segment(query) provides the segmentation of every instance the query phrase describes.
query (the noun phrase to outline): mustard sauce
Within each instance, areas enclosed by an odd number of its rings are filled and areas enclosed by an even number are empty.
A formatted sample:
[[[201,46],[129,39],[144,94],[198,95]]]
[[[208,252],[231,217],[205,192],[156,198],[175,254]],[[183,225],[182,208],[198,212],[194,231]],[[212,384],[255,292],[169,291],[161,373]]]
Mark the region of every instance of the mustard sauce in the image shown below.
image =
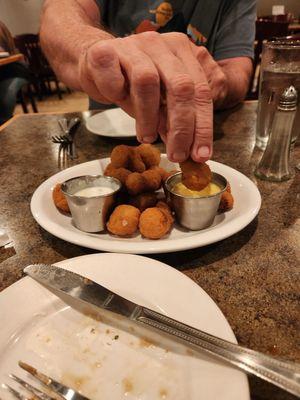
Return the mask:
[[[172,191],[177,194],[187,197],[201,197],[210,196],[220,192],[220,188],[217,184],[210,182],[205,188],[200,191],[191,190],[186,187],[182,182],[176,183],[173,187]]]

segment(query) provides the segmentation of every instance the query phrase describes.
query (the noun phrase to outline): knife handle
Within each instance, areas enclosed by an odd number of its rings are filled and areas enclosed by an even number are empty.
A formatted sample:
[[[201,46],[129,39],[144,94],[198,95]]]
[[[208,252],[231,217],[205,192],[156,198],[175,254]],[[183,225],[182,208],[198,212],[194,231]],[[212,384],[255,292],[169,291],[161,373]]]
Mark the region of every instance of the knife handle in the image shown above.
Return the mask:
[[[151,310],[144,307],[141,313],[136,320],[141,323],[164,332],[174,337],[177,337],[180,341],[194,349],[203,350],[231,364],[248,373],[252,374],[277,386],[297,396],[300,396],[300,364],[283,361],[256,351],[237,345],[184,324],[173,319]]]

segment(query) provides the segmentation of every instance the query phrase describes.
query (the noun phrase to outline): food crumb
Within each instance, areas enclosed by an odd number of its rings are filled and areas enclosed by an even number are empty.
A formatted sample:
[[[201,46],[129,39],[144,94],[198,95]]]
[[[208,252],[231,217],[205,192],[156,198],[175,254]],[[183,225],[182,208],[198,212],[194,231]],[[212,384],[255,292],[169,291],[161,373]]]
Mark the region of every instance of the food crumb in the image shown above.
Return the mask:
[[[154,345],[154,343],[149,340],[145,338],[140,338],[139,343],[140,347],[144,347],[147,348]]]
[[[114,340],[115,340],[119,339],[119,335],[115,335]]]
[[[110,330],[108,329],[106,329],[106,334],[109,334],[110,332]]]
[[[102,365],[101,362],[97,362],[93,365],[97,368],[101,368]]]
[[[95,328],[92,328],[90,331],[90,333],[95,334],[96,331]]]
[[[132,381],[128,378],[124,378],[123,381],[122,381],[125,392],[126,393],[128,393],[132,391],[133,389],[133,385]]]
[[[167,397],[167,390],[163,388],[161,389],[160,390],[159,394],[161,399],[166,399]]]
[[[190,356],[193,356],[194,354],[194,352],[192,350],[188,349],[186,349],[186,354]]]

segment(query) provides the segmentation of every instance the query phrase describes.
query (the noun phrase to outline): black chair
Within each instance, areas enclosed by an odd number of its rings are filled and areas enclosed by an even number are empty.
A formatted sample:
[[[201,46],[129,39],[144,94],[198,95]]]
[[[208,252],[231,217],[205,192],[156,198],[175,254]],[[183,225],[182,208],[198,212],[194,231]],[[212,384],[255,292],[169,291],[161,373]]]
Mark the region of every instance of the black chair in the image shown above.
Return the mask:
[[[43,54],[40,44],[39,37],[37,34],[23,34],[14,37],[15,45],[24,56],[29,66],[29,68],[33,76],[33,84],[38,95],[40,99],[47,94],[52,93],[51,86],[51,82],[54,82],[59,99],[62,99],[62,93],[60,89],[58,80],[54,72]]]

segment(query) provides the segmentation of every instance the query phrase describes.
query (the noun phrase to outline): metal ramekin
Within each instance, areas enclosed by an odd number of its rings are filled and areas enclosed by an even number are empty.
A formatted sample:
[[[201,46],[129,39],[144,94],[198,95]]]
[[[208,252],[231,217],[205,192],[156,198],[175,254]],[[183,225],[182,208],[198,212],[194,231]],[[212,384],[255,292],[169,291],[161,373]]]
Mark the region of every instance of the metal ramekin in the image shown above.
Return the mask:
[[[72,216],[75,226],[79,229],[86,232],[99,232],[105,230],[107,219],[116,199],[116,193],[121,189],[121,182],[113,177],[103,176],[99,175],[99,176],[86,175],[69,179],[63,183],[61,187],[63,193],[66,197]],[[112,193],[91,197],[77,196],[75,193],[87,187],[94,187],[97,186],[108,186],[112,188]]]
[[[220,187],[220,192],[216,193],[216,194],[203,197],[187,197],[173,192],[173,186],[182,181],[182,173],[178,172],[167,179],[164,185],[164,187],[167,199],[175,213],[178,223],[183,226],[191,230],[199,230],[207,228],[212,224],[217,213],[222,194],[226,190],[227,184],[227,180],[220,174],[213,172],[212,175],[212,182],[216,184]]]

